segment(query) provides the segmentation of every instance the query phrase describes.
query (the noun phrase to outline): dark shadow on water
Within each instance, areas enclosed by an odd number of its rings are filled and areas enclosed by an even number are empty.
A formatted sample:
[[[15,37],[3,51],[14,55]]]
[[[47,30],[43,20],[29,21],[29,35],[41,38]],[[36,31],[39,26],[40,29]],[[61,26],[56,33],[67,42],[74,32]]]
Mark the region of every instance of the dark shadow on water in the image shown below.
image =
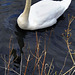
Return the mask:
[[[60,20],[64,20],[66,18],[62,15],[58,20],[56,24],[50,27],[44,28],[44,29],[32,30],[34,31],[28,30],[23,30],[19,28],[17,23],[16,21],[16,25],[15,28],[16,26],[16,31],[14,32],[16,36],[17,41],[20,49],[18,49],[18,53],[20,50],[20,53],[18,54],[23,53],[22,49],[24,46],[24,41],[26,34],[27,36],[29,32],[32,33],[37,33],[35,32],[41,33],[46,31],[50,31],[53,27],[53,30],[56,26],[60,21]],[[20,63],[21,58],[20,60],[20,58],[22,57],[19,56],[15,63]],[[14,59],[16,55],[16,53],[17,49],[16,51],[14,48],[13,52],[14,54]],[[15,64],[15,66],[16,66],[16,65]]]
[[[53,27],[54,29],[60,20],[64,20],[66,18],[62,15],[58,20],[56,24],[50,27],[44,28],[44,29],[32,30],[34,31],[28,30],[23,30],[19,28],[17,22],[16,23],[16,28],[15,35],[16,33],[18,43],[21,51],[22,51],[22,49],[24,46],[24,42],[25,36],[26,36],[28,32],[32,32],[36,33],[34,32],[42,33],[40,32],[50,31]]]

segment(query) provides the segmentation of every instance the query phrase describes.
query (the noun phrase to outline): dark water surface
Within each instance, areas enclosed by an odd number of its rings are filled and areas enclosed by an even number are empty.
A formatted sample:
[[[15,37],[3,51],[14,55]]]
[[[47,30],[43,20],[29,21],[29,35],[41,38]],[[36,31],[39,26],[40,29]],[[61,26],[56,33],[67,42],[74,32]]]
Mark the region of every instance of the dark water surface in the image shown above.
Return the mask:
[[[36,43],[36,31],[24,31],[18,28],[17,25],[16,20],[19,15],[23,10],[25,2],[25,0],[0,0],[0,55],[1,56],[5,55],[8,62],[9,48],[9,40],[12,35],[13,37],[12,42],[14,45],[14,50],[20,57],[20,51],[22,48],[24,52],[25,51],[26,54],[28,50],[27,48],[29,43],[30,49],[34,54]],[[46,63],[50,64],[53,57],[54,59],[53,65],[54,67],[54,71],[55,71],[59,72],[62,67],[66,56],[68,51],[66,45],[65,41],[64,41],[62,36],[61,35],[67,27],[68,23],[68,14],[72,15],[70,16],[75,16],[75,0],[72,0],[72,2],[69,8],[61,17],[58,21],[58,23],[52,27],[40,30],[37,30],[38,36],[38,38],[39,36],[41,41],[40,46],[40,50],[42,50],[44,49],[44,42],[45,34],[47,34],[46,37],[46,41],[48,44],[49,40],[48,41],[50,33],[50,32],[53,27],[54,32],[53,30],[53,32],[51,36],[50,44],[47,52]],[[72,49],[75,49],[75,32],[74,34],[75,30],[75,23],[74,21],[71,25],[72,31],[72,35],[71,39],[72,45]],[[66,67],[64,68],[64,72],[71,68],[72,66],[72,62],[70,58],[70,56],[68,56]],[[31,75],[31,74],[33,67],[30,65],[34,65],[33,62],[35,60],[31,61],[28,67],[29,68],[27,72],[27,75]],[[0,62],[0,66],[3,66],[4,68],[4,62],[2,58],[0,56]],[[4,69],[0,68],[0,75],[4,75]],[[19,68],[16,68],[15,66],[11,65],[11,67],[15,70],[19,72]],[[10,75],[18,75],[13,72],[10,72]],[[36,2],[40,0],[33,0],[32,4],[36,3]],[[24,48],[24,43],[26,44],[26,48],[24,49],[23,46]],[[35,74],[36,75],[38,75],[37,71]],[[19,63],[19,58],[18,61]],[[43,51],[39,51],[41,52]],[[13,64],[15,65],[15,63]],[[25,61],[26,63],[26,60]],[[24,65],[24,62],[23,63]]]

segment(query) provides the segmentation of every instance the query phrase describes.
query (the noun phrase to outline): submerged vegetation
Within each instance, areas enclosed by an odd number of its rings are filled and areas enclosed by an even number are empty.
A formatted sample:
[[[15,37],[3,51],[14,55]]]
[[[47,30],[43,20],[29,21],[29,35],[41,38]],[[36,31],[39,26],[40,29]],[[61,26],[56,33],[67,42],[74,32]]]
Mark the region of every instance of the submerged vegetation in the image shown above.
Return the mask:
[[[72,16],[71,19],[69,16],[68,20],[69,18],[69,23],[67,28],[63,34],[62,32],[62,35],[66,43],[67,48],[68,52],[67,50],[67,56],[65,58],[64,63],[59,73],[59,74],[56,73],[59,71],[55,71],[54,73],[54,68],[55,68],[53,64],[54,60],[54,57],[52,60],[50,64],[46,63],[47,50],[48,50],[50,43],[50,38],[53,30],[51,30],[49,38],[49,41],[47,45],[46,44],[46,39],[44,39],[44,51],[43,49],[40,54],[40,42],[41,41],[39,37],[38,36],[37,31],[36,34],[36,44],[35,53],[32,52],[28,46],[28,52],[29,50],[28,54],[25,54],[25,52],[23,53],[21,53],[20,60],[21,58],[19,66],[19,72],[17,72],[14,68],[13,69],[11,65],[13,65],[16,61],[18,59],[18,55],[14,55],[16,56],[13,58],[14,54],[13,49],[14,51],[14,46],[11,42],[12,40],[12,36],[11,36],[9,44],[9,56],[7,61],[5,54],[4,57],[2,54],[1,57],[3,59],[4,63],[4,67],[0,65],[0,68],[4,69],[5,71],[4,75],[10,75],[10,73],[11,71],[17,75],[29,75],[27,74],[29,65],[30,63],[32,67],[33,66],[33,68],[31,74],[31,75],[35,75],[36,69],[38,70],[38,74],[40,75],[73,75],[75,72],[74,67],[75,69],[75,58],[74,60],[75,54],[75,50],[73,50],[70,48],[71,44],[70,39],[72,35],[71,31],[73,30],[70,28],[70,26],[72,22],[75,18],[75,17]],[[65,67],[66,63],[67,58],[68,60],[68,56],[69,54],[73,63],[73,66],[67,71],[65,71],[65,74],[63,71]],[[32,65],[31,61],[32,61],[35,63]],[[30,67],[29,70],[31,70]]]

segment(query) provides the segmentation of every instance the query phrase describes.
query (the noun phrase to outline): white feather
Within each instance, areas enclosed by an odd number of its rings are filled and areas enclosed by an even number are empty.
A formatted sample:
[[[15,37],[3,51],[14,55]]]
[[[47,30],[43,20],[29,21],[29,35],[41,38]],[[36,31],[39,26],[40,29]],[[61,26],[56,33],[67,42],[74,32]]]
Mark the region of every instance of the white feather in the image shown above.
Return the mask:
[[[33,30],[45,28],[53,25],[56,23],[58,18],[63,14],[70,4],[71,2],[71,0],[55,1],[49,0],[43,0],[41,1],[40,1],[36,3],[31,6],[28,20],[28,26],[25,28],[20,27],[20,28],[29,30]],[[67,2],[69,3],[66,3]]]

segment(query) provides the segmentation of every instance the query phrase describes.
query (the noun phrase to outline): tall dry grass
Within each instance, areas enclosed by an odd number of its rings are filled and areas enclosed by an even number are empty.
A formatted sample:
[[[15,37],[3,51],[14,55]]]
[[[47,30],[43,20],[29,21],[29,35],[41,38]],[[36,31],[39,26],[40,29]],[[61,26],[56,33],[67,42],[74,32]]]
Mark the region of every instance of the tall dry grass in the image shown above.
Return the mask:
[[[53,58],[50,64],[47,64],[46,61],[47,51],[49,48],[50,44],[50,40],[51,34],[53,30],[51,30],[49,38],[49,41],[47,45],[46,44],[46,38],[44,41],[44,50],[42,50],[41,54],[40,51],[40,37],[39,39],[37,31],[36,33],[36,45],[35,54],[33,54],[30,50],[30,54],[28,54],[28,56],[26,60],[26,63],[24,65],[25,65],[24,72],[22,71],[23,69],[22,70],[23,67],[23,53],[21,53],[21,57],[20,68],[19,73],[10,67],[10,64],[11,66],[14,62],[15,60],[16,62],[17,56],[12,62],[12,55],[13,47],[14,47],[12,43],[11,44],[12,38],[12,36],[11,36],[9,44],[9,57],[7,62],[6,59],[5,54],[3,57],[1,54],[1,58],[3,59],[5,67],[4,65],[4,67],[0,66],[0,68],[5,69],[5,71],[4,75],[10,75],[9,71],[10,72],[11,71],[15,73],[17,75],[27,75],[27,72],[30,61],[32,61],[35,63],[34,66],[33,70],[31,75],[35,75],[36,69],[38,69],[38,74],[41,75],[57,75],[57,71],[56,70],[53,74],[54,67],[53,64],[54,60]],[[69,47],[71,46],[71,42],[69,42],[71,35],[72,37],[71,33],[72,29],[70,27],[71,24],[75,18],[75,17],[71,17],[73,18],[69,18],[69,22],[68,27],[62,35],[63,35],[65,41],[67,46],[68,52],[65,58],[64,63],[59,73],[59,75],[68,75],[66,74],[71,75],[73,75],[75,72],[74,67],[75,69],[75,61],[73,55],[75,55],[75,50],[73,53],[70,51],[74,51]],[[68,54],[69,54],[73,63],[73,65],[69,70],[64,73],[63,72],[64,69],[66,64],[66,60],[68,59]],[[32,55],[34,60],[35,58],[35,61],[32,60],[31,57]],[[47,71],[47,67],[48,65],[49,69]]]

